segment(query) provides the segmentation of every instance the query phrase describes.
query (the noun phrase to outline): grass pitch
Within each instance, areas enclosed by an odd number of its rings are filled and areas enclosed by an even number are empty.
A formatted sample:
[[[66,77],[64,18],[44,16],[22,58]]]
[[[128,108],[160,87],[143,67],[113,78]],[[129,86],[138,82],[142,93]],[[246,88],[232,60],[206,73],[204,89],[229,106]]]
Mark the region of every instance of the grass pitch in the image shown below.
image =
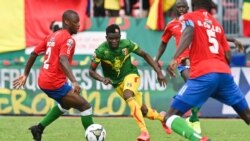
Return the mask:
[[[201,123],[203,131],[203,134],[209,137],[214,141],[250,141],[250,127],[245,124],[242,120],[238,119],[201,119]],[[43,141],[85,141],[84,135],[84,131],[79,117],[66,117],[61,117],[45,129],[43,136]],[[26,117],[0,116],[0,141],[32,141],[32,136],[28,129],[28,127],[37,123],[42,119],[42,117],[24,116]],[[94,119],[96,123],[102,124],[105,128],[107,132],[107,137],[106,141],[136,141],[136,138],[139,134],[139,130],[134,120],[130,117],[95,117]],[[187,141],[183,138],[174,133],[170,135],[166,135],[159,121],[151,121],[146,119],[146,123],[150,133],[151,141]]]

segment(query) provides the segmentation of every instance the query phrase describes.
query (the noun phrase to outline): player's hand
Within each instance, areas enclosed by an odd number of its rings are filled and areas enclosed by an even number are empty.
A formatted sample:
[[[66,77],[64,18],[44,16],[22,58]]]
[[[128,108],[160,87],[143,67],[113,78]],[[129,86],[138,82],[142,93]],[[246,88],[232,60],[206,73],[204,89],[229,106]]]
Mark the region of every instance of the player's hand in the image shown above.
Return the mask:
[[[21,75],[20,77],[13,81],[13,88],[18,89],[23,86],[24,86],[25,82],[26,84],[27,76],[25,75]]]
[[[244,51],[244,47],[243,47],[242,43],[237,40],[234,41],[235,46],[239,52],[243,52]]]
[[[160,84],[160,86],[166,87],[167,83],[167,81],[165,77],[163,75],[161,71],[158,73],[157,72],[157,77],[158,81]]]
[[[112,84],[112,81],[108,78],[103,78],[102,77],[101,82],[106,85],[111,84]]]
[[[73,93],[78,94],[80,94],[81,90],[81,88],[77,82],[72,82],[73,92]]]
[[[167,68],[167,71],[170,76],[171,77],[175,77],[176,76],[175,72],[177,65],[177,61],[173,59],[172,61],[171,59],[171,61]]]

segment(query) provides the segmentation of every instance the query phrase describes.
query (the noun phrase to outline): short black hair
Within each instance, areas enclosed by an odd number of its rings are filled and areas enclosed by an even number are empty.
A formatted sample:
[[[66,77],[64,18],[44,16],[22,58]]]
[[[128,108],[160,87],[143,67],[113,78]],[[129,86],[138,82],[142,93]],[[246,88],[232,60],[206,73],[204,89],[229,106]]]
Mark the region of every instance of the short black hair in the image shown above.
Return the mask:
[[[109,25],[106,29],[106,35],[108,35],[108,33],[120,33],[120,27],[116,24],[113,24]]]
[[[212,0],[192,0],[192,8],[196,7],[197,8],[204,8],[208,10],[208,11],[212,10],[210,9],[214,7],[214,4]]]
[[[67,10],[63,13],[62,19],[64,20],[62,21],[67,20],[73,15],[77,15],[78,17],[78,13],[72,10]]]

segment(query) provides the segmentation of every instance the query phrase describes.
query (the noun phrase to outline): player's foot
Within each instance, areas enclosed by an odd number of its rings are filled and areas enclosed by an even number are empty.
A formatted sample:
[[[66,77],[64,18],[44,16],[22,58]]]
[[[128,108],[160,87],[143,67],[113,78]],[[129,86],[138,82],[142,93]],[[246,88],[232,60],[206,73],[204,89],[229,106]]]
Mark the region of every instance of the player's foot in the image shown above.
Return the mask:
[[[203,135],[202,139],[198,140],[201,141],[211,141],[211,140],[204,136]]]
[[[195,131],[200,134],[201,134],[201,130],[200,123],[201,122],[197,121],[192,123],[193,125],[193,127],[194,131]]]
[[[41,141],[43,130],[38,127],[38,125],[34,125],[34,126],[29,127],[29,129],[31,132],[33,136],[33,139],[36,141]]]
[[[137,137],[137,141],[150,141],[150,137],[148,133],[143,131],[142,131],[140,135]]]
[[[166,122],[162,122],[162,125],[164,129],[167,134],[171,134],[172,132],[172,130],[164,123]],[[163,117],[164,115],[165,117],[166,113],[165,111],[161,111],[160,113]]]
[[[189,126],[196,132],[200,134],[201,134],[201,129],[200,122],[198,121],[194,122],[190,122],[189,118],[187,118],[186,121]]]

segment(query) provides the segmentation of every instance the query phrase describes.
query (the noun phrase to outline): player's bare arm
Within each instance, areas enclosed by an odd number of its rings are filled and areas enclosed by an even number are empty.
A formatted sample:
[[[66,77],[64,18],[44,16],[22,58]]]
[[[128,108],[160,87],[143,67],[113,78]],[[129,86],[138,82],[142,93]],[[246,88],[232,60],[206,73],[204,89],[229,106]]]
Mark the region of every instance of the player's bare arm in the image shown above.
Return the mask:
[[[159,47],[158,52],[156,56],[155,61],[158,65],[160,68],[161,66],[161,64],[160,66],[159,61],[162,55],[165,51],[167,47],[167,43],[161,42],[160,46]]]
[[[111,84],[111,80],[108,78],[103,77],[96,72],[96,68],[98,67],[99,63],[98,64],[94,62],[91,62],[90,69],[89,67],[89,72],[90,76],[96,80],[100,81],[101,82],[106,85]]]
[[[158,67],[157,63],[155,63],[150,55],[142,50],[140,50],[137,54],[143,58],[144,58],[145,61],[152,67],[153,67],[153,68],[157,74],[157,78],[159,83],[160,83],[160,86],[164,86],[165,88],[167,81],[163,75],[160,68]]]
[[[235,47],[237,48],[239,52],[243,52],[244,50],[244,48],[241,42],[234,38],[228,37],[226,37],[227,41],[234,43]]]
[[[191,43],[193,38],[193,34],[194,30],[193,27],[189,26],[190,27],[186,27],[184,30],[180,40],[179,46],[176,52],[175,53],[173,58],[167,68],[168,73],[169,71],[170,76],[175,76],[175,70],[177,66],[177,62],[176,60],[180,54],[184,52],[189,46]]]
[[[229,51],[225,51],[225,57],[228,64],[229,65],[230,65],[232,56],[231,53],[230,49]]]
[[[228,46],[228,41],[231,42],[232,42],[236,39],[227,37],[224,35],[224,38],[222,38],[222,44],[224,52],[225,56],[224,54],[226,60],[229,66],[231,62],[231,57],[232,57],[230,49],[224,48],[224,47]]]
[[[27,63],[26,64],[24,74],[20,76],[20,77],[13,81],[13,87],[17,89],[18,89],[23,86],[24,86],[24,85],[26,82],[28,76],[30,72],[30,70],[32,67],[38,55],[36,53],[32,52],[29,58]]]
[[[62,69],[65,74],[69,79],[71,82],[74,89],[74,93],[79,94],[80,94],[81,88],[78,84],[76,80],[70,67],[69,60],[68,62],[68,57],[65,55],[61,55],[60,58],[60,63],[62,67]]]

